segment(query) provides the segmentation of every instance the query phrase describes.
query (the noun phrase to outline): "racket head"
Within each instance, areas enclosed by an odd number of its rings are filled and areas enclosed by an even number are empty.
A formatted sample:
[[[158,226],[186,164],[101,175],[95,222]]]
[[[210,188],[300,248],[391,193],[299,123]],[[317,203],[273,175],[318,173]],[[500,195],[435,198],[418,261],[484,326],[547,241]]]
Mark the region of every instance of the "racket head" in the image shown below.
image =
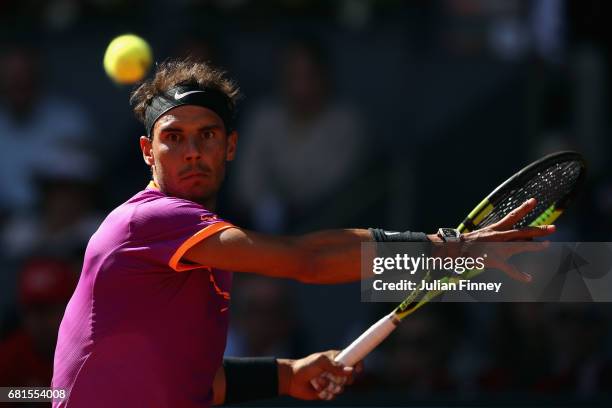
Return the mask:
[[[537,206],[513,226],[516,228],[523,228],[528,226],[547,225],[552,224],[565,210],[573,200],[583,184],[586,176],[586,163],[582,155],[573,151],[562,151],[545,156],[517,172],[494,190],[472,210],[459,226],[458,230],[463,233],[480,229],[498,222],[514,209],[530,198],[536,198]]]
[[[498,222],[514,209],[530,198],[534,198],[538,201],[536,207],[514,225],[514,228],[523,228],[528,226],[547,225],[552,224],[565,210],[573,200],[583,184],[586,176],[586,163],[582,155],[573,151],[560,151],[546,156],[528,165],[516,173],[500,185],[475,207],[459,226],[458,229],[461,233],[477,230]],[[395,315],[400,321],[443,292],[442,290],[431,290],[418,299],[419,293],[413,291],[394,311]]]

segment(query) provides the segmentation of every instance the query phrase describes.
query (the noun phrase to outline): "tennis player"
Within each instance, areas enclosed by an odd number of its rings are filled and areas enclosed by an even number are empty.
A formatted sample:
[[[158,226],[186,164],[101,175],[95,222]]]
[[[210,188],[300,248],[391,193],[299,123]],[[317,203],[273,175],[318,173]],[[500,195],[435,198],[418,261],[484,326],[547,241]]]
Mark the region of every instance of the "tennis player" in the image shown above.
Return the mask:
[[[334,352],[317,353],[299,360],[287,360],[271,358],[223,359],[228,321],[232,272],[247,272],[323,285],[360,280],[360,243],[366,241],[440,241],[446,238],[435,234],[359,229],[323,231],[296,237],[267,236],[237,227],[216,215],[216,196],[224,180],[226,162],[235,158],[238,135],[235,128],[235,112],[238,89],[224,74],[202,63],[175,61],[159,65],[153,78],[140,86],[130,98],[136,115],[144,124],[146,135],[139,138],[144,161],[151,167],[152,179],[147,187],[111,212],[89,242],[78,286],[68,305],[60,327],[54,363],[53,387],[67,389],[68,399],[54,402],[54,407],[205,407],[226,402],[238,402],[283,394],[302,399],[320,398],[309,382],[325,371],[350,380],[353,371],[333,361]],[[503,240],[526,239],[551,233],[554,227],[512,230],[510,225],[499,225],[464,235],[463,240]],[[531,199],[514,212],[519,219],[536,204]]]

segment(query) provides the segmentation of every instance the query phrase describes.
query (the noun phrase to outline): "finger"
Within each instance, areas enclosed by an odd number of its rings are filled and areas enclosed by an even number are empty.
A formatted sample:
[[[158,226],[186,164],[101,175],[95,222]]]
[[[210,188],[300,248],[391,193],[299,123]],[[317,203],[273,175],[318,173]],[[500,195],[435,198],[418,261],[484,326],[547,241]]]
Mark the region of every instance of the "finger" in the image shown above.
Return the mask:
[[[317,393],[318,399],[325,399],[329,393],[328,387],[329,381],[326,377],[326,373],[322,373],[322,374],[315,378],[311,379],[311,383],[315,389]]]
[[[362,361],[359,361],[353,368],[352,366],[353,372],[351,376],[347,377],[347,385],[352,385],[355,380],[355,376],[360,374],[364,370],[364,366]],[[346,367],[345,370],[346,372]]]
[[[509,245],[504,245],[505,249],[509,255],[507,256],[512,256],[517,254],[533,252],[540,252],[546,250],[550,245],[550,241],[543,241],[541,242],[519,242],[513,243]]]
[[[544,225],[546,226],[528,227],[520,229],[513,229],[504,231],[500,231],[492,234],[489,238],[489,240],[494,241],[502,241],[525,240],[532,238],[550,235],[556,231],[556,227],[553,225]]]
[[[327,373],[324,373],[325,378],[329,381],[326,387],[326,390],[333,393],[339,393],[347,381],[347,377],[344,377],[336,376],[330,373],[326,372]]]
[[[318,358],[318,367],[327,372],[336,376],[340,376],[345,377],[351,374],[352,371],[348,372],[348,373],[344,371],[345,366],[342,363],[334,361],[331,353],[323,353]]]
[[[524,234],[524,238],[533,238],[537,237],[546,236],[556,232],[556,225],[542,225],[540,226],[532,226],[523,228],[519,230]]]
[[[355,367],[345,367],[344,371],[351,374],[347,377],[346,378],[346,383],[347,385],[351,385],[354,381],[354,375],[355,375],[357,371]]]
[[[326,371],[325,376],[330,382],[337,384],[343,384],[347,381],[347,377],[345,377],[337,376]]]
[[[329,399],[328,397],[332,394],[328,392],[330,391],[324,390],[317,394],[318,398],[322,400],[327,400]]]
[[[534,209],[537,204],[537,202],[533,197],[524,202],[518,207],[513,210],[508,214],[500,221],[498,223],[494,224],[493,229],[500,231],[501,230],[506,230],[511,228],[520,220],[527,215],[530,211]]]
[[[317,394],[318,398],[322,400],[326,400],[328,401],[333,399],[333,398],[337,395],[331,392],[330,392],[326,389]]]
[[[322,390],[325,386],[327,382],[322,376],[311,378],[310,382],[314,390],[318,392]]]
[[[310,380],[311,384],[316,391],[326,390],[331,391],[335,387],[333,382],[337,377],[327,372],[323,372],[318,376]],[[338,378],[343,378],[342,376]]]
[[[526,283],[531,282],[532,278],[529,274],[522,272],[512,265],[504,262],[500,262],[493,267],[497,268],[513,279],[522,282]]]
[[[343,389],[343,387],[344,383],[336,383],[332,381],[330,381],[330,382],[326,388],[327,391],[334,394],[339,394]]]

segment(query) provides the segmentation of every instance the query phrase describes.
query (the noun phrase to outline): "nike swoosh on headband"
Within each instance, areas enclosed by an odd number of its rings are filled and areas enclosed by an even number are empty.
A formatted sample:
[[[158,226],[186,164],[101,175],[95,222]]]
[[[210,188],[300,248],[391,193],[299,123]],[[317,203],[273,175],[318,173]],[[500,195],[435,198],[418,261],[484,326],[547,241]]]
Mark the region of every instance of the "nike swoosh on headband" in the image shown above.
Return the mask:
[[[189,92],[179,93],[177,89],[174,96],[175,100],[177,100],[181,99],[186,96],[194,93],[198,93],[205,92],[201,90],[187,91]]]
[[[148,136],[151,137],[154,124],[161,115],[178,106],[187,105],[194,105],[203,107],[211,110],[219,115],[228,131],[233,131],[234,111],[235,107],[230,98],[221,91],[213,88],[197,88],[196,85],[187,85],[173,88],[162,94],[153,97],[147,106],[145,112],[144,124]],[[189,96],[196,93],[202,94],[200,95]]]

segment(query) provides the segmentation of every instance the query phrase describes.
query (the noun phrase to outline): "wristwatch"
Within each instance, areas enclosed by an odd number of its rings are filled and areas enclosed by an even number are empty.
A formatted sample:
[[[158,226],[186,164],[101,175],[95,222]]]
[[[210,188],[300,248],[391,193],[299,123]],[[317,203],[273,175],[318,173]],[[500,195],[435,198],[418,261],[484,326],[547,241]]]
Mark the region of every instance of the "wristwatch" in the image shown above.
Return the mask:
[[[448,228],[439,228],[437,235],[445,242],[460,242],[461,240],[461,234],[458,229]]]

